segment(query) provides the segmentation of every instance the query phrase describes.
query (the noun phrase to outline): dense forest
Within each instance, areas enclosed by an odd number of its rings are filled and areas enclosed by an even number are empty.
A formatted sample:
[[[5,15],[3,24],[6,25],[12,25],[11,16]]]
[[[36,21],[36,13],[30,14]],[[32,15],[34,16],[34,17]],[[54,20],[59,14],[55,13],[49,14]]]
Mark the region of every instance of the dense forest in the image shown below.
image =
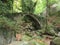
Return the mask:
[[[13,43],[14,43],[15,40],[16,42],[15,41],[16,44],[15,45],[60,45],[60,0],[0,0],[0,45],[13,45],[15,44],[10,44]],[[19,43],[16,43],[17,42]]]

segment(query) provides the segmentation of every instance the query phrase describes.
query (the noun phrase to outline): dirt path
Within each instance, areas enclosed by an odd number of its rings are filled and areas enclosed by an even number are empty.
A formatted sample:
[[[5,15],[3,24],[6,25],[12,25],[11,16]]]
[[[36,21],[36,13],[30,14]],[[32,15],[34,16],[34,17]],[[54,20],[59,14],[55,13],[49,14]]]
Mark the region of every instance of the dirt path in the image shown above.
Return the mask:
[[[43,40],[45,44],[46,42],[46,45],[50,45],[51,40],[52,41],[51,37],[52,38],[51,36],[46,36]]]

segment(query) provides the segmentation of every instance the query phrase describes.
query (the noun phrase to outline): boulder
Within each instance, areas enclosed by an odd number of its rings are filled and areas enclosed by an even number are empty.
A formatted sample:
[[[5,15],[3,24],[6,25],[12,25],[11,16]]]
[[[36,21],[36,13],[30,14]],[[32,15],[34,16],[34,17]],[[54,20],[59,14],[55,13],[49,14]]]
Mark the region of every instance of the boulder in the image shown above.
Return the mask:
[[[60,45],[60,37],[56,37],[55,39],[50,42],[50,45]]]

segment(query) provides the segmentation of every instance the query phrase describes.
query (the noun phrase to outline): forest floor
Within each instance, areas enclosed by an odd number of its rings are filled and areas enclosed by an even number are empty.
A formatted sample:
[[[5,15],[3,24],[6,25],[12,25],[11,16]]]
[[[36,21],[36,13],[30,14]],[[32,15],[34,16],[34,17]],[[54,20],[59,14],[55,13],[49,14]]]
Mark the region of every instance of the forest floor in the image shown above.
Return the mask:
[[[39,38],[35,38],[29,39],[31,38],[25,35],[25,36],[21,38],[25,38],[20,41],[14,41],[10,44],[7,45],[50,45],[50,40],[51,42],[50,36],[47,36],[43,38],[37,39]]]

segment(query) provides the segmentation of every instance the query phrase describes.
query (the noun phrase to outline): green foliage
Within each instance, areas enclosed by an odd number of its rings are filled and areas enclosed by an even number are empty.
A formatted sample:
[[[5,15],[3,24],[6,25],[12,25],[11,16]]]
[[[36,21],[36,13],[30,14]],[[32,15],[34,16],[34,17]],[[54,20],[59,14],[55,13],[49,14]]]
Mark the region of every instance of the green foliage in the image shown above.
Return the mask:
[[[13,3],[13,12],[22,12],[21,1],[22,0],[14,0]]]
[[[22,11],[26,13],[33,13],[34,9],[34,2],[31,0],[22,0]]]
[[[0,14],[7,13],[12,13],[12,7],[13,3],[12,5],[12,0],[8,0],[10,1],[6,0],[8,1],[4,3],[4,2],[0,0]]]
[[[58,3],[60,1],[58,0],[49,0],[49,4],[51,5],[55,3]]]
[[[46,5],[46,0],[41,1],[43,0],[35,0],[37,1],[31,0],[16,0],[18,1],[14,0],[13,4],[13,8],[14,12],[18,12],[31,13],[38,14],[42,12]]]
[[[0,28],[3,28],[1,29],[5,28],[5,30],[12,30],[13,26],[14,26],[15,22],[3,16],[0,16]]]
[[[48,1],[45,0],[16,0],[18,1],[14,0],[13,5],[13,12],[19,12],[17,13],[21,12],[28,13],[39,14],[44,11],[45,8],[47,4],[46,2]],[[48,2],[50,6],[51,5],[55,3],[58,3],[60,1],[58,0],[49,0]]]
[[[43,11],[46,6],[46,0],[37,0],[37,2],[34,12],[34,14],[39,14]]]
[[[60,40],[60,37],[56,37],[52,42],[57,45],[60,45],[60,42],[59,44]]]
[[[24,35],[23,40],[31,40],[33,37],[34,39],[36,37],[37,38],[41,38],[37,36],[37,37],[35,36],[35,37],[34,38],[34,36],[34,34],[40,35],[40,34],[45,32],[46,31],[46,32],[54,35],[55,34],[54,29],[54,25],[51,23],[50,22],[47,26],[47,29],[45,28],[46,26],[46,17],[45,16],[47,15],[39,15],[39,18],[37,18],[41,21],[42,29],[41,30],[37,30],[34,28],[32,23],[34,22],[29,21],[30,19],[26,17],[24,18],[23,14],[21,15],[16,14],[18,15],[17,16],[13,14],[11,15],[10,13],[18,13],[22,12],[26,13],[39,14],[43,12],[45,10],[47,2],[46,4],[46,0],[12,0],[14,1],[10,0],[6,0],[8,1],[5,3],[4,3],[0,0],[0,31],[4,30],[13,30],[17,32],[19,32],[25,34],[25,37]],[[57,2],[60,0],[49,0],[49,5],[51,5],[55,3],[60,4],[60,3]],[[37,44],[38,45],[44,45],[43,41],[42,43],[35,42],[37,41],[32,41],[31,43],[35,45]],[[55,19],[54,20],[53,22],[57,23],[55,24],[60,23],[60,19],[59,21],[60,18],[60,17]],[[59,11],[60,7],[60,6],[58,5],[57,7]],[[8,16],[4,14],[9,13],[8,15]],[[59,16],[58,14],[57,18]],[[60,15],[60,12],[58,12],[59,13]],[[13,3],[13,4],[12,5],[12,3]],[[13,11],[14,12],[12,12],[12,11]],[[28,20],[25,20],[26,19]],[[34,29],[34,32],[33,31]],[[35,30],[36,30],[36,31],[35,32]],[[4,32],[5,32],[6,31],[4,31]],[[28,36],[27,37],[27,35],[28,35]],[[30,37],[29,38],[29,36],[30,36]],[[45,29],[46,29],[46,30],[45,30]]]

